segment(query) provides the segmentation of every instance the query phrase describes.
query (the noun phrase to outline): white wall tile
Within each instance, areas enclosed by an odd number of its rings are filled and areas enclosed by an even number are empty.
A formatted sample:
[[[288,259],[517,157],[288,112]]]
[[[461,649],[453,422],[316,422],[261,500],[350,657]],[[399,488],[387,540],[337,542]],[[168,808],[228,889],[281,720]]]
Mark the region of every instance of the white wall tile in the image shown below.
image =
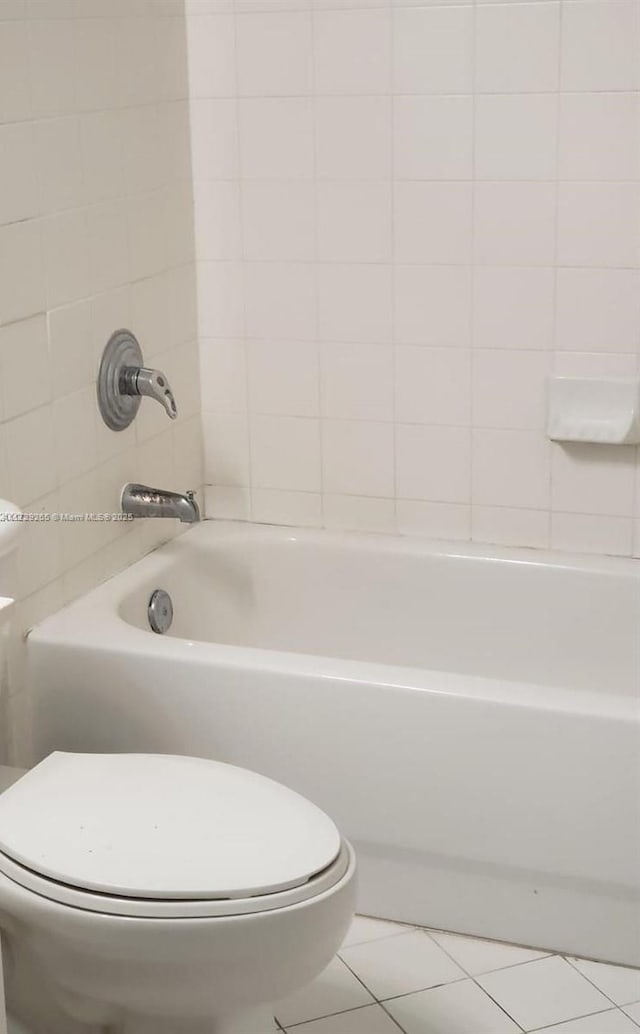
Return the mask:
[[[205,337],[239,337],[244,331],[243,283],[242,270],[238,262],[200,262],[198,269],[198,281],[199,285],[198,298],[199,325],[200,333]]]
[[[547,389],[547,377],[550,371],[550,354],[543,351],[492,350],[476,349],[473,356],[473,407],[472,422],[474,427],[534,429],[540,431],[544,429],[546,417]]]
[[[14,21],[0,23],[0,194],[0,349],[3,377],[1,457],[4,492],[20,504],[53,509],[114,509],[125,463],[127,476],[144,478],[153,450],[137,447],[135,429],[118,437],[98,423],[95,399],[96,365],[107,338],[118,327],[130,325],[131,250],[138,275],[165,274],[167,362],[176,347],[175,383],[187,413],[198,398],[196,348],[171,337],[182,327],[194,329],[193,241],[190,245],[190,155],[186,93],[186,40],[178,9],[166,4],[141,6],[126,26],[118,21],[132,10],[101,0],[69,5],[54,0],[46,5],[12,5]],[[54,544],[54,530],[37,538],[35,529],[22,568],[22,591],[37,595],[52,577],[39,614],[113,571],[102,557],[106,545],[116,547],[125,527],[75,524]],[[162,454],[171,458],[165,472],[172,481],[175,457],[202,479],[192,423],[188,434],[164,428]],[[148,538],[137,535],[131,553],[120,552],[121,564],[140,555]],[[135,206],[141,217],[128,219],[126,195],[136,193]],[[173,278],[166,262],[183,261],[185,271]],[[147,198],[158,189],[153,205]],[[115,548],[109,563],[118,561]],[[143,332],[153,324],[143,320]]]
[[[318,336],[322,341],[384,343],[390,341],[392,328],[392,274],[391,265],[326,263],[317,266],[318,317]]]
[[[494,543],[505,546],[514,546],[546,549],[550,544],[549,513],[541,510],[515,509],[507,507],[476,506],[472,507],[472,537],[474,541]]]
[[[192,100],[191,107],[192,147],[192,163],[194,179],[218,179],[235,178],[239,172],[237,112],[235,101],[223,99]]]
[[[243,414],[215,413],[203,411],[203,432],[207,447],[205,454],[204,476],[207,484],[234,486],[241,486],[247,483],[249,468],[249,435],[247,417]]]
[[[20,596],[27,596],[56,579],[62,572],[61,537],[59,524],[50,521],[41,523],[25,523],[21,530],[21,540],[18,556],[20,587]],[[42,513],[51,513],[57,510],[58,494],[54,492],[28,505],[27,512]]]
[[[214,462],[212,513],[340,527],[469,538],[537,547],[575,542],[624,552],[632,514],[567,513],[551,490],[551,448],[545,436],[546,375],[634,376],[640,347],[640,223],[637,13],[629,0],[431,2],[419,0],[241,0],[232,5],[190,0],[193,61],[191,110],[196,196],[196,244],[200,265],[200,322],[204,407],[237,421],[230,440],[246,442],[246,419],[270,421],[259,457],[259,481],[246,456],[233,477],[220,474],[220,442],[207,443]],[[321,412],[322,472],[312,460],[315,482],[299,484],[300,460],[274,457],[288,420],[314,427]],[[139,186],[161,172],[151,157],[163,130],[143,126],[140,111],[128,179]],[[234,97],[235,33],[239,37],[240,97]],[[566,523],[584,516],[609,525],[572,527]],[[139,227],[140,247],[154,227]]]
[[[258,341],[248,343],[248,400],[252,413],[310,417],[319,415],[319,378],[317,345],[303,342],[286,342]]]
[[[83,185],[87,202],[92,203],[123,195],[123,117],[118,110],[89,113],[80,117],[79,126]]]
[[[88,295],[90,286],[89,267],[89,245],[87,216],[86,211],[80,209],[47,218],[42,221],[42,241],[45,271],[47,304],[51,309],[77,300]]]
[[[323,521],[326,528],[337,530],[364,531],[379,533],[393,532],[395,528],[395,508],[394,501],[390,499],[378,499],[361,496],[339,495],[327,493],[323,501]]]
[[[161,70],[157,59],[156,34],[149,31],[149,27],[143,18],[119,21],[116,45],[116,57],[120,104],[125,107],[134,105],[151,103],[159,94]]]
[[[559,376],[595,378],[621,377],[625,378],[634,377],[637,370],[637,358],[635,354],[585,353],[574,351],[557,351],[553,355],[553,373]]]
[[[391,13],[383,9],[355,10],[319,10],[314,15],[314,41],[315,87],[318,94],[385,94],[389,92],[391,72]]]
[[[394,398],[393,394],[394,374],[393,352],[391,346],[383,346],[356,344],[322,344],[321,349],[321,385],[322,415],[328,418],[379,421],[392,421],[394,417]]]
[[[473,42],[473,8],[469,5],[410,8],[399,8],[393,11],[394,31],[394,91],[399,94],[441,93],[446,94],[471,93],[473,84],[472,62]]]
[[[91,315],[89,302],[84,300],[69,306],[56,309],[48,312],[48,331],[51,390],[53,398],[75,391],[92,383],[95,374],[96,366],[91,337]]]
[[[246,410],[247,401],[246,372],[246,349],[244,341],[221,339],[201,338],[199,344],[201,398],[203,407],[207,406],[213,412],[241,412]]]
[[[479,264],[502,265],[550,265],[554,259],[555,231],[555,187],[549,183],[488,183],[478,182],[475,187],[475,204],[474,249],[475,259]]]
[[[561,183],[559,187],[558,204],[558,260],[561,265],[608,267],[638,266],[640,262],[640,185],[636,183]]]
[[[315,198],[313,184],[305,182],[246,182],[242,188],[242,200],[243,256],[250,261],[311,261],[315,252]]]
[[[528,3],[483,4],[478,6],[476,29],[476,88],[481,92],[494,93],[555,91],[558,87],[558,60],[560,36],[560,2]]]
[[[471,268],[464,266],[429,266],[396,264],[394,268],[395,276],[394,303],[395,341],[399,344],[464,347],[470,343],[471,314]]]
[[[27,21],[0,21],[0,122],[20,121],[28,118],[32,115],[31,93],[29,75],[30,64],[29,27]]]
[[[205,511],[209,519],[234,520],[249,520],[251,516],[250,502],[247,490],[240,486],[206,485],[205,490]]]
[[[313,265],[306,263],[269,263],[246,263],[244,269],[245,305],[246,333],[253,338],[280,338],[292,340],[312,340],[315,334],[316,322],[316,298]]]
[[[561,69],[561,85],[564,90],[637,90],[640,85],[640,65],[638,61],[638,49],[640,45],[640,12],[634,0],[595,0],[582,3],[565,3],[563,10],[563,23]]]
[[[251,419],[251,459],[253,483],[260,488],[270,488],[309,492],[319,492],[321,485],[321,457],[319,421],[287,416],[254,415]]]
[[[397,530],[401,534],[439,539],[468,540],[471,534],[470,506],[462,504],[437,503],[398,499],[396,503],[396,516]]]
[[[165,159],[162,153],[164,142],[162,138],[159,114],[157,107],[144,105],[127,109],[119,119],[120,137],[118,144],[121,151],[121,161],[125,192],[129,194],[138,194],[156,189],[161,186],[161,173],[165,166]],[[206,110],[203,101],[202,112]]]
[[[194,215],[196,246],[198,255],[201,261],[227,261],[240,259],[241,247],[240,184],[231,180],[219,181],[195,181],[194,186]]]
[[[12,500],[19,506],[23,506],[51,492],[57,486],[57,469],[53,430],[53,415],[51,406],[42,406],[5,424],[3,430],[3,434],[7,460],[8,482]]]
[[[187,25],[189,56],[189,93],[191,98],[234,96],[236,87],[235,43],[235,21],[231,13],[220,13],[191,18],[187,18]]]
[[[10,322],[38,313],[44,309],[45,303],[44,277],[42,259],[41,228],[39,222],[31,220],[0,227],[0,323]]]
[[[344,262],[387,262],[391,260],[392,242],[392,198],[390,184],[374,182],[327,182],[318,182],[317,193],[317,255],[320,260]]]
[[[310,93],[312,78],[312,46],[311,17],[309,13],[289,11],[239,14],[236,19],[238,89],[241,96],[297,95]]]
[[[73,19],[55,20],[33,20],[29,26],[30,48],[30,82],[33,116],[38,117],[65,115],[77,109],[78,95],[75,71],[76,27]]]
[[[470,475],[471,471],[470,436],[468,429],[398,424],[396,428],[396,489],[398,497],[406,500],[419,499],[437,502],[467,503],[470,499]]]
[[[631,517],[633,512],[635,459],[632,449],[626,446],[605,447],[594,445],[554,444],[552,446],[552,505],[554,510],[568,513],[599,514]]]
[[[2,410],[4,419],[9,420],[47,403],[51,397],[51,376],[45,315],[41,315],[0,328],[0,369],[2,380]]]
[[[396,419],[402,423],[416,423],[432,425],[466,426],[470,425],[471,409],[471,352],[465,349],[408,347],[400,346],[396,350]]]
[[[632,521],[627,518],[578,514],[551,513],[551,547],[555,550],[615,555],[628,555],[631,549],[632,535]]]
[[[319,493],[303,492],[255,488],[252,492],[251,505],[251,520],[260,523],[283,525],[291,525],[296,527],[317,526],[322,522],[322,498]]]
[[[576,94],[566,93],[561,96],[559,134],[559,178],[567,180],[623,180],[640,178],[640,95],[631,93],[590,93]]]
[[[548,510],[550,502],[550,445],[541,435],[533,431],[477,429],[473,431],[473,501],[479,505],[502,506],[517,508]]]
[[[481,95],[476,98],[475,121],[475,176],[481,180],[552,180],[556,175],[557,96],[553,94],[506,94],[502,95]]]
[[[53,423],[57,460],[58,480],[61,485],[95,469],[98,463],[96,426],[97,422],[95,399],[95,389],[93,385],[72,394],[63,396],[53,402]]]
[[[560,268],[557,279],[557,319],[556,342],[558,347],[580,351],[610,353],[636,352],[640,344],[640,272],[626,269],[576,269]]]
[[[473,153],[473,102],[470,96],[451,97],[439,96],[435,97],[396,97],[394,101],[394,170],[396,178],[410,180],[419,179],[466,180],[471,178]]]
[[[241,166],[242,177],[246,179],[308,179],[314,176],[314,146],[312,101],[307,98],[254,98],[240,100],[239,105],[239,115]]]
[[[166,267],[168,260],[168,237],[166,232],[165,203],[165,195],[163,191],[156,191],[150,194],[127,199],[127,231],[131,277],[135,280],[147,278],[161,272]]]
[[[319,179],[381,180],[390,178],[392,163],[391,132],[391,100],[387,97],[319,97],[316,103],[316,170]]]
[[[0,125],[0,225],[32,218],[39,212],[39,203],[35,173],[37,168],[33,125],[29,123]]]
[[[129,281],[130,273],[128,246],[126,202],[121,199],[101,203],[89,209],[87,215],[88,248],[89,262],[89,286],[91,294],[98,294],[119,286]]]
[[[177,343],[169,334],[169,313],[171,307],[168,286],[168,279],[163,273],[152,277],[135,282],[125,289],[129,300],[129,325],[134,329],[143,349],[146,354],[165,356],[173,344]],[[113,291],[110,297],[117,298],[119,292]]]
[[[469,183],[400,182],[395,185],[395,260],[402,263],[441,264],[465,264],[470,261],[472,232],[472,189]]]
[[[394,493],[394,467],[393,426],[389,423],[384,423],[360,420],[324,420],[322,426],[322,446],[323,490],[328,493],[377,497],[392,497]]]
[[[109,19],[98,19],[78,18],[73,21],[74,31],[74,73],[76,88],[77,107],[81,110],[97,110],[111,107],[117,104],[119,89],[117,61],[117,22]],[[184,65],[184,48],[181,63]]]
[[[555,276],[553,268],[500,267],[478,266],[474,271],[474,345],[484,348],[524,349],[550,348],[553,342]]]

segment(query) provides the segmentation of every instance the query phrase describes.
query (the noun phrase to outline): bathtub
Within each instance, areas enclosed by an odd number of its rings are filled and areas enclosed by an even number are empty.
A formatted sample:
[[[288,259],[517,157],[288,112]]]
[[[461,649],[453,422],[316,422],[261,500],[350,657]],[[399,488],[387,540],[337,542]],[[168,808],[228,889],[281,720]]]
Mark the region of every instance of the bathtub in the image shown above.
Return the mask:
[[[355,845],[360,859],[359,912],[640,966],[640,564],[636,562],[390,538],[206,522],[126,570],[32,630],[28,643],[36,758],[56,749],[183,752],[246,766],[292,786],[328,811]],[[170,592],[176,614],[170,632],[161,636],[148,629],[147,603],[156,587]]]

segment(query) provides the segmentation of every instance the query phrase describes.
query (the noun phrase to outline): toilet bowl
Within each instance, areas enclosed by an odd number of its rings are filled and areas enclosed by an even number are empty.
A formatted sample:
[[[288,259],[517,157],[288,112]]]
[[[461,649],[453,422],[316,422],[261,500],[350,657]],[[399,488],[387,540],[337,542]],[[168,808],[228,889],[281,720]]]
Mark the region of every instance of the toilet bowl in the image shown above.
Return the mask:
[[[309,801],[278,783],[247,770],[208,760],[171,755],[73,754],[55,752],[0,794],[0,923],[9,1009],[31,1034],[268,1034],[275,1029],[273,1003],[307,983],[326,966],[341,943],[354,910],[355,862],[353,851],[327,816]]]

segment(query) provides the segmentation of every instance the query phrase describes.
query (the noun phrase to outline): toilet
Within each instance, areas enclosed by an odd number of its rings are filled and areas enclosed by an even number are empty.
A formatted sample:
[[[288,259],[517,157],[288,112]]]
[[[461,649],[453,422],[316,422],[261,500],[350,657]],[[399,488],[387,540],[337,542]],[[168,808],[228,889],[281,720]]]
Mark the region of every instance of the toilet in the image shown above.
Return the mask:
[[[276,1031],[274,1003],[311,981],[330,961],[344,937],[355,908],[355,855],[330,818],[313,804],[284,785],[245,769],[203,758],[149,754],[94,754],[54,752],[26,773],[0,767],[0,929],[7,1004],[21,1034],[266,1034]],[[0,561],[6,548],[0,535]]]
[[[310,802],[278,783],[241,768],[202,759],[168,755],[74,754],[55,752],[0,794],[0,918],[9,1009],[34,1034],[76,1034],[82,1031],[136,1034],[266,1034],[275,1030],[272,1003],[307,983],[327,965],[343,939],[354,908],[354,853],[330,819]]]

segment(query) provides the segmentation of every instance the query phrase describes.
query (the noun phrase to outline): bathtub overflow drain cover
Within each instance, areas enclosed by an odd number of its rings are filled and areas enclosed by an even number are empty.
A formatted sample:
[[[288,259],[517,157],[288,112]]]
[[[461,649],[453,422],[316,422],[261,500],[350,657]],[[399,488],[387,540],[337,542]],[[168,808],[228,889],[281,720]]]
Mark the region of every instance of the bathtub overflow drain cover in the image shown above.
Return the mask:
[[[167,592],[161,589],[156,589],[151,595],[148,606],[148,618],[151,629],[155,632],[161,634],[166,633],[171,626],[173,619],[173,606],[171,598]]]

